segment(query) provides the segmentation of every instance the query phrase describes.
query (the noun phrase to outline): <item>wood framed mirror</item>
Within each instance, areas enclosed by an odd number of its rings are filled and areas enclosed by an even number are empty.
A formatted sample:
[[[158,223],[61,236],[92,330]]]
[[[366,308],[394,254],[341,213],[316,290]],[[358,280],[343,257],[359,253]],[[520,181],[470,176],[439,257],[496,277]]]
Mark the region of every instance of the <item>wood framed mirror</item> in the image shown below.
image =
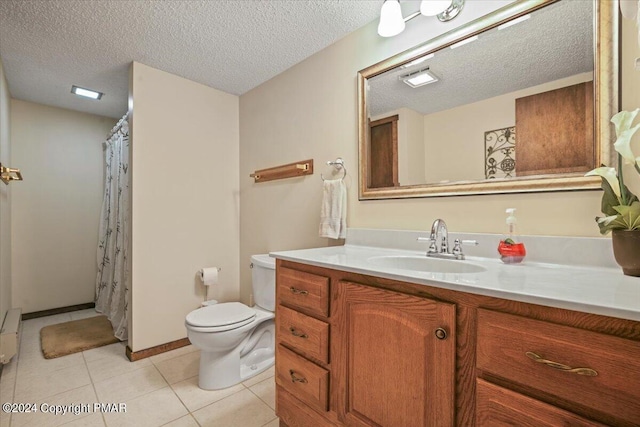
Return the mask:
[[[585,173],[601,164],[612,165],[614,133],[609,120],[619,110],[618,89],[618,0],[521,0],[358,72],[359,136],[359,200],[599,189],[599,177],[584,177]]]

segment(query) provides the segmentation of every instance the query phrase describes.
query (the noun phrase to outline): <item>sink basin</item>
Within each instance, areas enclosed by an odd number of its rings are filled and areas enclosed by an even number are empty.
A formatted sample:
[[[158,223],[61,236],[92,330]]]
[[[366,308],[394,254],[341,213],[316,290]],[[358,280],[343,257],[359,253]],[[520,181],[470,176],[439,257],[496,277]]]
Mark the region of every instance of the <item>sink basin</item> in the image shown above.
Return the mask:
[[[486,271],[486,268],[460,260],[448,260],[433,258],[429,258],[425,256],[379,256],[369,258],[368,262],[377,266],[424,272],[439,273],[455,273],[459,274],[478,273]]]

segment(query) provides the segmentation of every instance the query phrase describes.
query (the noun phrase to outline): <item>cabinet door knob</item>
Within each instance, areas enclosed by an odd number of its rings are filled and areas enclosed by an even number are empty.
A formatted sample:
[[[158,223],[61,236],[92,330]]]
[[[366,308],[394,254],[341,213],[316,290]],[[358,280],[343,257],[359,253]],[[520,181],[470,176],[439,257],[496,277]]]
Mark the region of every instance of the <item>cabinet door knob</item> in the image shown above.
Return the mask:
[[[438,339],[442,340],[446,339],[448,334],[447,333],[443,328],[437,328],[435,331],[435,335]]]
[[[308,291],[306,290],[302,290],[292,287],[290,287],[290,291],[294,294],[303,295],[308,295]]]
[[[527,351],[525,355],[536,362],[541,363],[549,367],[566,372],[573,373],[580,375],[589,376],[597,376],[598,372],[590,368],[573,368],[569,366],[556,362],[545,359],[535,353]]]
[[[290,332],[293,336],[305,339],[308,338],[308,335],[304,333],[299,331],[295,328],[292,325],[289,329]]]
[[[292,382],[297,382],[305,384],[307,383],[307,379],[304,377],[302,377],[298,376],[294,370],[290,369],[289,371],[291,378]]]

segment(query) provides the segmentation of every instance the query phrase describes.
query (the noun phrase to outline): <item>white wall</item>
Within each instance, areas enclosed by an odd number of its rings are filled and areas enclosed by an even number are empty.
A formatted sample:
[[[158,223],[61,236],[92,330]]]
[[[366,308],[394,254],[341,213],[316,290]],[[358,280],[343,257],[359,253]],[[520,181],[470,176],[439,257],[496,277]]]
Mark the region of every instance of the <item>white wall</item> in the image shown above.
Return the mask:
[[[12,306],[21,308],[26,313],[90,302],[94,301],[97,266],[96,257],[99,221],[103,192],[103,155],[102,144],[115,121],[109,118],[12,99],[11,104],[11,142],[13,166],[21,169],[25,181],[12,184]]]
[[[502,233],[504,226],[504,208],[518,207],[520,233],[539,235],[599,236],[594,217],[599,214],[601,191],[591,191],[429,198],[398,200],[358,201],[357,179],[358,159],[356,73],[364,68],[505,5],[508,1],[468,1],[462,14],[453,21],[443,24],[434,19],[422,18],[411,21],[404,33],[389,40],[376,35],[376,21],[369,24],[242,96],[240,100],[241,131],[240,172],[241,198],[241,263],[246,263],[250,254],[268,251],[323,246],[332,243],[317,236],[322,189],[319,174],[330,172],[322,164],[339,156],[343,157],[349,172],[348,226],[356,227],[429,230],[433,219],[445,218],[452,231]],[[278,165],[305,158],[315,158],[316,174],[302,178],[255,185],[248,176],[253,169]],[[241,297],[247,303],[250,291],[250,275],[242,271],[241,276]],[[623,91],[631,78],[639,78],[637,72],[623,82]],[[625,33],[625,39],[636,40],[634,36]]]
[[[133,114],[131,121],[132,215],[132,265],[130,337],[129,345],[133,352],[187,337],[184,322],[185,316],[203,301],[204,289],[195,273],[203,266],[221,266],[220,283],[214,294],[222,301],[235,300],[238,296],[239,210],[239,134],[238,97],[205,86],[165,72],[133,62],[131,83]]]
[[[485,178],[485,155],[484,132],[497,129],[515,126],[515,103],[516,99],[565,87],[593,80],[593,73],[582,73],[577,75],[490,98],[485,100],[430,114],[424,116],[424,121],[426,178],[425,182],[430,183],[443,181],[478,180]],[[451,158],[456,158],[456,167],[451,167]],[[516,130],[516,146],[517,144],[517,128]]]
[[[0,183],[0,327],[4,319],[7,310],[11,308],[11,192],[11,187]],[[10,152],[10,97],[2,63],[0,58],[0,163],[8,167],[12,167]]]

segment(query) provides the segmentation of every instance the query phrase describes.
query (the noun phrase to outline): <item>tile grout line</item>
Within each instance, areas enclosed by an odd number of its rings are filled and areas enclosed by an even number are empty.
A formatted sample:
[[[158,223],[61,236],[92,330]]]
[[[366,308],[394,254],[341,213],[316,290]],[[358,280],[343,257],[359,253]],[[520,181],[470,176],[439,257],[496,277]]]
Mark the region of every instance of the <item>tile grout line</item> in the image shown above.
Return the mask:
[[[275,409],[270,406],[266,401],[254,392],[251,388],[252,387],[264,382],[274,379],[274,377],[269,377],[271,378],[268,378],[255,384],[254,384],[250,387],[247,387],[258,399],[264,403],[271,409],[275,412]],[[270,422],[274,420],[269,421]]]
[[[16,390],[18,387],[18,366],[20,363],[20,354],[23,349],[22,344],[23,335],[21,329],[20,338],[20,344],[18,348],[18,351],[16,363],[16,374],[14,379],[13,388],[13,402],[15,402],[16,396]],[[87,384],[77,387],[54,394],[36,399],[32,400],[43,400],[50,399],[61,394],[69,392],[87,386]],[[11,426],[13,419],[13,414],[10,414],[9,421],[9,426]],[[91,381],[91,377],[89,374],[89,381]],[[87,375],[89,372],[88,367],[87,369]],[[77,419],[85,418],[81,417]],[[64,423],[63,425],[68,423]],[[83,359],[84,361],[84,354]],[[86,368],[86,362],[85,365]],[[93,384],[93,382],[90,383]]]
[[[85,356],[85,352],[83,350],[82,352],[82,356],[90,379],[91,385],[94,391],[96,397],[96,401],[99,403],[99,399],[97,389],[95,388],[95,384],[92,376],[88,366],[88,363]],[[102,411],[100,415],[104,425],[107,426],[106,420],[104,416],[104,412],[103,414]]]
[[[278,418],[277,414],[275,417],[268,422],[262,425],[264,426],[261,427],[264,427],[272,422],[277,419],[278,419]],[[274,412],[275,414],[275,411]]]

